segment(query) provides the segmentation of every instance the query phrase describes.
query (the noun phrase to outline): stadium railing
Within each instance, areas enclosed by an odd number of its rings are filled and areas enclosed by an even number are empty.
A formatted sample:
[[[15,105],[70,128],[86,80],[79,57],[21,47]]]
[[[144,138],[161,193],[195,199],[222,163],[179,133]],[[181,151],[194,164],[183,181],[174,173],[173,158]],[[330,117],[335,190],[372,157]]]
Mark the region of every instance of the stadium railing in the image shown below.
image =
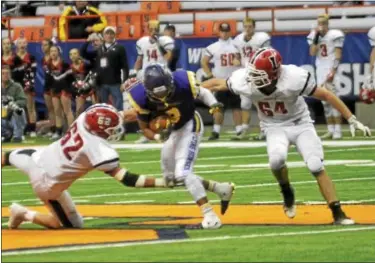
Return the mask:
[[[319,14],[326,13],[333,17],[330,21],[330,27],[340,29],[346,32],[364,32],[374,25],[375,6],[330,7],[326,6],[317,6],[304,8],[298,7],[280,7],[251,9],[247,9],[236,11],[232,10],[210,11],[182,11],[183,3],[179,6],[165,6],[162,8],[154,2],[148,3],[146,2],[141,4],[142,11],[118,12],[104,12],[109,25],[117,27],[118,39],[134,39],[138,38],[146,32],[146,25],[148,20],[153,19],[158,19],[161,23],[162,31],[167,23],[175,24],[177,33],[183,37],[208,37],[216,35],[216,30],[218,23],[224,21],[230,23],[234,34],[242,30],[242,20],[246,17],[253,17],[256,21],[256,30],[269,32],[271,35],[286,34],[307,34],[310,30],[316,26],[316,18]],[[23,35],[30,41],[39,41],[43,38],[53,36],[58,37],[59,27],[58,23],[59,15],[46,15],[48,16],[26,17],[12,17],[8,18],[9,35],[13,40]]]

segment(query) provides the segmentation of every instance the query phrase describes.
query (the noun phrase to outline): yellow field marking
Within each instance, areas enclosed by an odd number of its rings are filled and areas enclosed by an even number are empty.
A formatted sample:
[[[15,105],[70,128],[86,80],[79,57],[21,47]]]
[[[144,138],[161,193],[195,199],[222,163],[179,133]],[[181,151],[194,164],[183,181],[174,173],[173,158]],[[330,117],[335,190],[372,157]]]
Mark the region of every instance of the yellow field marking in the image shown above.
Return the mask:
[[[122,229],[110,230],[106,229],[100,230],[90,230],[85,230],[2,230],[3,235],[2,250],[24,249],[29,248],[98,243],[149,240],[158,240],[158,235],[154,229],[134,230],[126,230]],[[77,208],[84,217],[141,218],[150,218],[150,220],[144,219],[144,221],[132,222],[128,224],[135,226],[138,225],[147,225],[153,228],[158,225],[182,225],[199,224],[202,220],[202,216],[199,208],[195,205],[122,205],[78,205]],[[231,205],[225,216],[220,216],[223,224],[232,225],[307,225],[332,224],[332,219],[331,212],[326,205],[297,205],[297,214],[294,219],[290,219],[285,216],[281,205]],[[344,205],[343,208],[347,214],[359,224],[375,224],[375,205]],[[29,207],[29,208],[40,212],[47,212],[46,208],[42,206]],[[4,217],[8,217],[9,213],[8,208],[2,206],[2,213]],[[215,205],[214,210],[219,214],[220,206]]]
[[[158,235],[155,230],[145,229],[147,230],[123,230],[119,229],[109,230],[92,230],[88,229],[86,230],[11,230],[2,230],[2,251],[7,250],[31,248],[58,246],[69,245],[90,244],[131,241],[152,240],[158,240]]]

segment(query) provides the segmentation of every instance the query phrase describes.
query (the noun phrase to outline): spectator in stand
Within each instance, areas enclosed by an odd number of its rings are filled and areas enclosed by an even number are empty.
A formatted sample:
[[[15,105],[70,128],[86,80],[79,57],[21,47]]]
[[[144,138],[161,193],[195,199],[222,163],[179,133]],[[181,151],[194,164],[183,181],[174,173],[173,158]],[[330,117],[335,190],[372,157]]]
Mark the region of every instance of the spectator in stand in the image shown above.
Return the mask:
[[[1,63],[3,67],[3,65],[8,65],[10,68],[12,76],[13,79],[14,77],[14,69],[22,65],[22,61],[21,60],[17,55],[13,53],[12,48],[12,43],[10,39],[8,38],[4,38],[2,39],[2,43],[1,47],[2,51],[1,57],[2,61]]]
[[[175,71],[177,68],[177,64],[179,59],[180,53],[180,41],[176,39],[176,29],[174,25],[168,24],[164,29],[164,36],[168,36],[172,38],[174,41],[174,48],[172,52],[172,58],[170,62],[169,60],[169,64],[168,66],[171,71]]]
[[[79,50],[74,48],[70,50],[69,55],[71,62],[70,68],[71,70],[71,74],[68,81],[73,87],[74,94],[76,95],[76,112],[75,116],[78,117],[85,109],[85,105],[87,98],[91,96],[92,102],[94,104],[96,103],[96,99],[92,91],[91,87],[84,88],[87,83],[87,78],[91,71],[92,65],[84,62],[84,60],[80,57]]]
[[[91,34],[90,34],[85,43],[81,46],[80,53],[81,57],[88,61],[93,65],[97,64],[96,63],[97,53],[99,48],[102,46],[103,42],[103,38],[101,34],[97,33],[93,33]],[[93,47],[93,50],[89,51],[88,49],[90,44],[91,43]]]
[[[96,8],[92,6],[89,6],[87,1],[75,1],[75,6],[68,6],[63,12],[59,20],[59,25],[60,31],[59,37],[62,42],[68,39],[86,39],[91,33],[95,32],[99,33],[107,26],[107,22],[105,16]],[[66,16],[78,16],[80,17],[67,19]],[[99,16],[97,17],[91,17],[82,19],[82,16]]]
[[[50,58],[48,67],[49,73],[52,77],[51,85],[51,89],[52,101],[55,114],[56,131],[51,139],[56,140],[60,138],[63,132],[64,112],[67,119],[68,125],[69,126],[73,123],[74,119],[72,110],[71,95],[71,88],[66,81],[65,77],[69,68],[69,64],[63,61],[61,54],[60,48],[57,46],[52,46],[50,49]]]
[[[125,48],[117,43],[115,38],[116,34],[116,28],[109,26],[103,31],[104,37],[104,42],[100,49],[98,49],[98,56],[95,70],[98,76],[98,82],[100,83],[99,94],[99,101],[103,103],[109,103],[109,96],[110,94],[117,110],[123,110],[123,99],[120,87],[128,78],[129,69],[127,59]]]
[[[35,105],[35,79],[37,63],[36,62],[35,57],[28,52],[27,49],[28,44],[26,38],[20,38],[16,40],[16,45],[17,49],[16,52],[17,56],[21,59],[22,63],[20,66],[14,69],[14,78],[15,82],[21,84],[23,88],[26,95],[27,101],[26,107],[27,111],[28,119],[28,123],[26,127],[26,131],[32,138],[36,138],[36,121],[37,119]]]
[[[53,78],[50,73],[49,69],[50,61],[50,49],[53,45],[53,42],[49,39],[44,39],[41,43],[42,51],[44,55],[41,61],[41,64],[45,75],[44,76],[44,88],[43,93],[46,106],[50,127],[50,131],[45,135],[48,137],[52,137],[56,132],[56,119],[52,101],[52,97],[51,90],[53,82]]]
[[[23,90],[22,86],[14,81],[11,77],[11,71],[9,65],[3,65],[1,71],[1,89],[2,111],[1,131],[2,135],[2,142],[9,142],[13,136],[13,142],[23,142],[23,132],[26,125],[26,120],[24,108],[26,105],[26,97]]]

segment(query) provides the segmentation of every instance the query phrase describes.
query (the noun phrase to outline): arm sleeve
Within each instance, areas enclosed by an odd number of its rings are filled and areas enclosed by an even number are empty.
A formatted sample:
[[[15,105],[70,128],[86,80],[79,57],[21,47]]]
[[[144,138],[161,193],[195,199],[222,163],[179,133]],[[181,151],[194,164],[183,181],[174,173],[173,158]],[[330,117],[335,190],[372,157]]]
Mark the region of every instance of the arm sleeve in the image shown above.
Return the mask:
[[[175,46],[175,42],[171,37],[170,39],[169,37],[164,40],[166,41],[163,41],[162,46],[165,50],[173,50]]]
[[[105,17],[102,12],[100,12],[97,8],[93,7],[89,7],[89,10],[93,12],[99,16],[100,16],[100,22],[96,24],[93,25],[93,30],[98,33],[99,33],[104,30],[104,29],[107,25],[107,21]]]
[[[199,89],[199,86],[196,81],[196,77],[194,72],[190,71],[186,71],[190,87],[192,96],[195,100],[197,98]]]
[[[209,45],[204,51],[204,54],[203,55],[207,56],[211,58],[212,58],[214,54],[213,45]]]
[[[209,107],[210,107],[218,102],[217,101],[213,94],[207,89],[202,87],[198,87],[198,94],[197,98],[203,102],[203,103]]]
[[[141,42],[141,40],[138,40],[136,43],[137,54],[140,56],[141,56],[145,55],[143,53]]]
[[[312,76],[310,72],[307,72],[307,76],[306,76],[304,84],[300,93],[301,96],[311,96],[314,92],[317,87],[314,77]]]
[[[227,78],[226,82],[227,84],[228,90],[234,94],[239,95],[237,91],[236,90],[235,88],[234,90],[234,82],[235,84],[234,78],[232,73],[232,76],[228,78]]]
[[[91,42],[86,41],[81,47],[80,50],[80,54],[82,57],[83,58],[90,61],[92,64],[94,60],[95,59],[97,54],[96,53],[95,51],[88,51],[88,47],[90,43]]]
[[[243,95],[240,95],[241,103],[241,109],[244,110],[249,110],[251,109],[252,103],[251,99]]]
[[[68,6],[63,12],[60,17],[59,20],[59,38],[62,42],[63,41],[67,40],[66,27],[65,29],[66,21],[66,16],[71,12],[72,8],[71,6]]]
[[[343,48],[344,42],[344,36],[340,36],[336,38],[335,38],[333,42],[334,42],[334,47],[337,48]]]
[[[314,36],[314,32],[310,32],[310,33],[307,37],[307,39],[308,45],[312,45],[313,43]]]
[[[119,167],[119,156],[117,152],[111,147],[109,143],[105,142],[95,142],[96,145],[89,148],[88,155],[90,161],[93,167],[98,170],[105,172],[114,170],[115,168]]]

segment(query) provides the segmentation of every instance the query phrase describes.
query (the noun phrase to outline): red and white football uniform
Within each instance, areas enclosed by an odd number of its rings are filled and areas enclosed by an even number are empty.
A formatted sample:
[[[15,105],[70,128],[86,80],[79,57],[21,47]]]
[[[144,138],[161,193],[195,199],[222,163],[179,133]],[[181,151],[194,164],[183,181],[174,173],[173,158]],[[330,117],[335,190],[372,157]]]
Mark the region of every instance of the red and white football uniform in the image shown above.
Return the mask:
[[[285,159],[287,155],[290,143],[296,145],[306,163],[311,156],[317,157],[319,161],[323,159],[323,151],[321,142],[316,132],[306,103],[303,96],[308,96],[314,93],[316,86],[315,80],[307,70],[293,65],[281,65],[281,59],[280,55],[270,54],[276,52],[272,49],[261,49],[253,56],[256,57],[258,53],[264,58],[269,59],[269,68],[277,70],[278,68],[276,89],[273,93],[266,95],[259,90],[249,78],[250,74],[249,67],[235,71],[227,81],[227,86],[232,92],[252,101],[257,108],[260,121],[261,129],[266,133],[267,147],[270,164],[273,169],[278,169],[275,164],[278,158]],[[260,78],[267,77],[265,73],[259,73]],[[253,64],[257,64],[256,58]]]
[[[61,139],[44,148],[36,150],[29,150],[21,149],[11,152],[9,158],[9,162],[29,176],[30,182],[36,195],[45,203],[47,207],[61,219],[56,210],[55,203],[50,200],[57,201],[64,211],[73,226],[81,227],[82,219],[75,207],[74,203],[67,190],[73,182],[93,170],[99,170],[105,172],[109,172],[119,167],[119,156],[109,143],[105,138],[115,136],[117,132],[122,134],[123,130],[122,125],[122,119],[117,112],[112,106],[102,106],[98,104],[91,107],[85,112],[80,115]]]
[[[168,64],[163,55],[160,51],[158,47],[156,42],[152,41],[150,36],[145,36],[141,38],[136,42],[136,44],[137,52],[139,56],[143,56],[142,65],[142,69],[146,68],[149,64],[154,63],[158,63],[166,65]],[[174,48],[174,39],[168,36],[160,36],[158,39],[159,44],[167,51],[170,50],[171,52]]]
[[[345,35],[341,30],[331,29],[323,36],[320,36],[318,42],[318,52],[316,56],[316,62],[315,60],[316,68],[317,83],[319,87],[326,82],[327,78],[331,71],[334,65],[335,57],[335,48],[343,48]],[[311,45],[315,36],[315,31],[312,31],[307,38],[308,44]],[[334,83],[337,85],[337,79],[336,74]]]
[[[250,58],[251,54],[252,54],[257,50],[260,48],[266,47],[270,47],[271,45],[271,39],[269,35],[265,32],[255,32],[251,39],[247,42],[245,38],[245,33],[242,33],[236,36],[234,40],[234,44],[237,48],[239,51],[241,55],[241,62],[242,66],[246,66],[246,64]]]
[[[240,68],[239,66],[234,66],[233,62],[239,52],[235,46],[233,41],[230,37],[228,40],[224,40],[220,39],[216,42],[208,46],[205,50],[204,55],[210,58],[214,66],[212,72],[214,77],[219,78],[228,78],[231,74],[231,73]]]

